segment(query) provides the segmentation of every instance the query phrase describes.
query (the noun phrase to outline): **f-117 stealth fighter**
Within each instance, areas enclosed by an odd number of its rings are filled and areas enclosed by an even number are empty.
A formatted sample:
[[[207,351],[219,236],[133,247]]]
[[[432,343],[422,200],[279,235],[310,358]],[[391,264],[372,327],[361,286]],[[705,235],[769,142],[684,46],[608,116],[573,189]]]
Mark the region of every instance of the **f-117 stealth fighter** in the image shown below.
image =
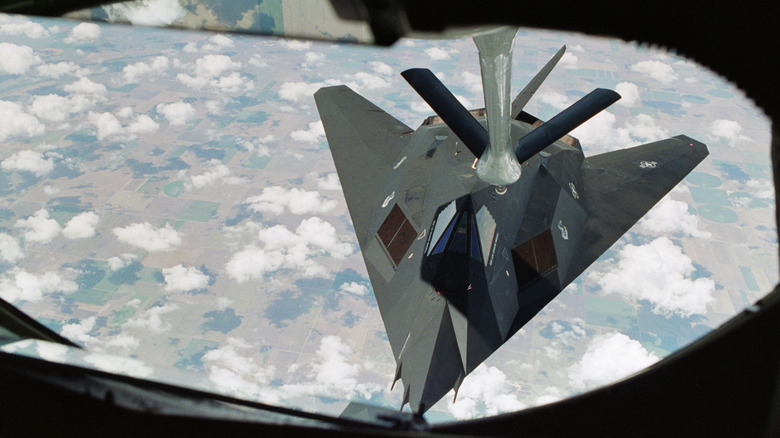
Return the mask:
[[[415,131],[345,86],[323,87],[314,95],[379,308],[397,365],[393,385],[400,379],[404,387],[402,407],[407,404],[420,415],[454,388],[455,396],[465,377],[505,342],[588,267],[709,154],[705,145],[684,135],[585,158],[579,141],[567,133],[620,98],[613,90],[595,90],[545,123],[521,110],[564,53],[563,47],[509,105],[511,54],[515,29],[501,29],[473,37],[479,50],[486,109],[467,111],[428,69],[411,69],[402,75],[436,112]]]

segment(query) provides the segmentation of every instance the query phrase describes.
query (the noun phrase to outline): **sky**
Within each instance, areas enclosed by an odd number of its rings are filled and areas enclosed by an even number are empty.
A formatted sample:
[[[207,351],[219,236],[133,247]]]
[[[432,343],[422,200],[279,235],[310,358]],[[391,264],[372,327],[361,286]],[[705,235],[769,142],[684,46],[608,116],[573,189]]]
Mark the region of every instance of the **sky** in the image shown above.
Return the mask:
[[[402,40],[390,49],[227,35],[121,27],[0,15],[0,139],[6,146],[0,153],[0,296],[88,350],[80,354],[40,344],[5,345],[2,349],[209,389],[255,400],[336,414],[353,398],[398,408],[402,393],[389,390],[395,366],[311,94],[324,85],[346,84],[407,124],[415,128],[432,112],[398,75],[410,67],[430,67],[468,108],[483,106],[476,49],[471,41]],[[525,110],[546,120],[596,87],[615,88],[623,99],[573,132],[588,156],[684,133],[708,144],[711,155],[611,249],[525,327],[464,381],[455,404],[448,395],[427,416],[432,421],[473,418],[550,402],[617,380],[652,364],[712,330],[770,290],[778,278],[773,189],[769,161],[769,121],[737,88],[700,66],[660,50],[612,40],[553,32],[521,30],[515,43],[513,89],[516,93],[563,43],[568,53]],[[174,2],[146,2],[167,11],[177,16]]]

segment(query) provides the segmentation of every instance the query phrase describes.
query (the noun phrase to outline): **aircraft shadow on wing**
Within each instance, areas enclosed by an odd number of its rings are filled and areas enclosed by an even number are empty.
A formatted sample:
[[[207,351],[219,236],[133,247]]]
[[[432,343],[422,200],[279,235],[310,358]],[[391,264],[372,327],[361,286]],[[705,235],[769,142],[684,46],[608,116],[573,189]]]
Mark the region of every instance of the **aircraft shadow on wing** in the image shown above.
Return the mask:
[[[477,173],[478,162],[492,145],[484,110],[466,111],[429,70],[411,69],[401,74],[437,113],[414,131],[347,87],[337,86],[319,89],[315,98],[397,366],[393,386],[400,379],[404,387],[402,407],[408,402],[414,413],[422,414],[453,388],[456,394],[465,377],[514,334],[602,254],[709,154],[705,145],[684,135],[586,158],[578,141],[567,133],[620,98],[615,92],[599,88],[545,123],[521,110],[564,53],[564,46],[514,100],[506,128],[521,175],[512,183],[497,186]],[[486,107],[489,113],[491,103],[486,91]]]

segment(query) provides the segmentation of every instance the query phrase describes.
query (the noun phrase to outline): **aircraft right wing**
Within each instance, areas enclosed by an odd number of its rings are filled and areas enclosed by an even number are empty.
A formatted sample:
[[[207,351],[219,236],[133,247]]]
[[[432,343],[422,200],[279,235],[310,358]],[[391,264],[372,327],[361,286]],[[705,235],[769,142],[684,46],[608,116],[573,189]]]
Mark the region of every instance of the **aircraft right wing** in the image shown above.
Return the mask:
[[[623,235],[643,216],[702,161],[710,153],[704,144],[684,135],[634,147],[601,154],[587,158],[582,170],[583,202],[588,215],[581,240],[571,266],[566,275],[565,283],[572,281]]]
[[[323,88],[317,91],[314,96],[327,138],[360,246],[364,251],[368,240],[369,219],[375,206],[381,205],[383,195],[379,193],[382,184],[387,181],[387,176],[400,159],[400,155],[415,131],[396,119],[346,86],[342,85]]]

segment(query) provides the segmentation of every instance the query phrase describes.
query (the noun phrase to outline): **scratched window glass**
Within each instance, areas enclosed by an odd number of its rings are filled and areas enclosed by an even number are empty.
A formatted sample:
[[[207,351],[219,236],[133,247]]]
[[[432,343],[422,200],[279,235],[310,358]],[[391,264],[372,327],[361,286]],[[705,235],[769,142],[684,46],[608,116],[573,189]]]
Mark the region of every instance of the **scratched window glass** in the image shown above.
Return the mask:
[[[485,108],[477,49],[472,39],[402,40],[388,49],[218,33],[201,33],[0,15],[0,297],[86,349],[90,366],[206,389],[248,399],[337,415],[353,400],[398,409],[404,401],[410,364],[424,346],[394,340],[382,316],[406,314],[408,328],[420,323],[419,307],[391,301],[415,295],[413,291],[388,288],[388,310],[380,309],[370,275],[387,284],[400,273],[443,285],[437,300],[450,300],[448,330],[475,323],[452,315],[479,305],[469,301],[482,289],[458,269],[494,275],[515,291],[580,262],[563,248],[588,232],[576,212],[596,190],[579,180],[561,180],[550,149],[528,159],[519,182],[429,204],[451,188],[477,177],[472,153],[446,126],[399,73],[417,67],[430,69],[467,110]],[[492,354],[462,348],[485,331],[452,338],[453,363],[429,363],[434,374],[461,362],[473,365],[466,376],[454,376],[454,388],[424,407],[429,422],[475,418],[552,402],[613,382],[653,364],[714,329],[770,291],[778,279],[769,121],[738,89],[701,66],[673,54],[615,40],[563,33],[521,29],[515,36],[511,80],[512,99],[565,44],[566,52],[518,117],[526,127],[540,126],[598,87],[617,91],[622,98],[571,132],[555,151],[588,157],[682,135],[707,145],[710,154],[618,240],[523,326],[499,323],[490,329],[507,338]],[[414,174],[414,184],[380,192],[358,217],[347,210],[345,173],[340,180],[314,95],[319,89],[343,84],[414,131],[429,119],[415,154],[388,164],[385,174],[368,165],[349,174],[354,191],[379,183],[375,179],[425,163],[451,163],[451,174]],[[674,163],[664,154],[633,160],[627,174],[671,172]],[[500,200],[532,192],[528,218],[506,216]],[[354,117],[355,133],[384,114],[366,111],[364,120]],[[523,243],[506,240],[510,227],[529,233]],[[523,312],[522,299],[493,312]],[[372,226],[375,233],[360,241],[355,230]],[[493,271],[501,259],[505,265],[507,281]],[[484,294],[497,303],[499,293],[492,289]]]

